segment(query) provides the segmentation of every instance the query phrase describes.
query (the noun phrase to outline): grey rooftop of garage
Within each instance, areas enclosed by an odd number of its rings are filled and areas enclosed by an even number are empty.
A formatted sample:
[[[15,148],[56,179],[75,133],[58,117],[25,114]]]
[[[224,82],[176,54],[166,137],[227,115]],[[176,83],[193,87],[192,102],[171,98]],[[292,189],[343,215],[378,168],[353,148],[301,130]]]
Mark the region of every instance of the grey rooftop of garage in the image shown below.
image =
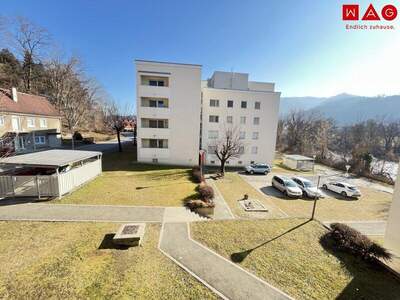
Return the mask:
[[[81,161],[87,159],[102,155],[102,152],[93,151],[71,150],[63,150],[56,149],[52,150],[49,150],[31,153],[18,155],[1,159],[0,160],[0,164],[13,165],[36,166],[51,166],[58,167]]]
[[[302,155],[297,155],[295,154],[291,155],[285,154],[284,157],[290,159],[295,160],[299,160],[297,161],[301,160],[314,161],[314,158],[307,157]]]

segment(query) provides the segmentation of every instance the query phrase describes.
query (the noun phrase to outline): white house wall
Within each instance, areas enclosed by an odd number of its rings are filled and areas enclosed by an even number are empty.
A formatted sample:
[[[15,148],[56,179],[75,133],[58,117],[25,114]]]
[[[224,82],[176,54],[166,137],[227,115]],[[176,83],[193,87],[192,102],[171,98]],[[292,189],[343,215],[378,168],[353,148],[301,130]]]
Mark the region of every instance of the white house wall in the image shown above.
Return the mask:
[[[215,142],[207,137],[210,130],[218,130],[220,139],[223,136],[225,129],[230,127],[237,128],[238,131],[243,131],[246,133],[243,142],[245,146],[245,153],[239,158],[230,160],[229,166],[238,166],[250,164],[252,162],[267,163],[271,164],[274,158],[280,98],[280,93],[270,92],[261,92],[221,89],[207,88],[203,88],[202,92],[203,104],[203,109],[202,148],[208,151],[208,146]],[[217,156],[207,153],[207,164],[218,164]],[[209,123],[209,115],[219,115],[219,123]],[[210,99],[219,99],[219,107],[210,107]],[[227,100],[234,100],[234,108],[227,108]],[[253,125],[254,117],[260,117],[260,125]],[[227,116],[233,116],[233,121],[232,125],[227,123]],[[257,146],[257,154],[251,154],[251,147]],[[258,140],[253,140],[253,132],[259,132]],[[241,101],[247,101],[247,108],[241,108]],[[240,124],[240,117],[246,117],[246,124]],[[259,110],[255,109],[255,102],[260,102],[261,106]]]
[[[151,162],[155,159],[160,163],[165,164],[188,165],[194,165],[198,163],[199,147],[201,92],[200,88],[201,82],[201,66],[193,65],[163,63],[136,61],[137,87],[137,118],[138,124],[137,133],[138,161],[143,162]],[[141,85],[140,75],[153,75],[165,76],[169,78],[169,87],[146,86]],[[141,107],[141,97],[163,97],[169,99],[169,108],[163,108]],[[168,128],[142,128],[141,118],[168,119]],[[168,139],[168,149],[150,148],[142,148],[142,139]]]
[[[393,197],[393,201],[390,208],[385,237],[384,240],[385,247],[393,251],[398,255],[400,255],[400,173],[397,177],[397,180]]]

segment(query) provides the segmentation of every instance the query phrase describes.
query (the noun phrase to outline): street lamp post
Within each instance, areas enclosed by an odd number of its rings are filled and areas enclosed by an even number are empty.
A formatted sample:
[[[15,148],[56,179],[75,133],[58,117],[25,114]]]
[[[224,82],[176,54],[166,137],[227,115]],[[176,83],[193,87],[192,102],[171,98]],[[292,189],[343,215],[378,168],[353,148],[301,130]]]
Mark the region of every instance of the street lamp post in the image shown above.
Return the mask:
[[[317,201],[319,197],[315,197],[314,200],[312,213],[311,220],[315,220],[314,219],[316,208]],[[320,174],[318,177],[317,187],[317,191],[319,191],[319,188],[321,176]],[[346,165],[346,177],[348,176],[348,172],[351,166],[350,165]],[[338,174],[333,174],[328,176],[324,176],[327,178],[343,174],[341,173],[336,173]]]

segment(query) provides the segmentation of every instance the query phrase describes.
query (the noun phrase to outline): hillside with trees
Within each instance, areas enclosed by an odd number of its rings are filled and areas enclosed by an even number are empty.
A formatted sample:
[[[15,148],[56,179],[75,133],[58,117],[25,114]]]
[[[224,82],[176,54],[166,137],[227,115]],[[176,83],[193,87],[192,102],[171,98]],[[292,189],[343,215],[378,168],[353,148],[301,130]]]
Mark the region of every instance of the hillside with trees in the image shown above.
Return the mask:
[[[15,86],[20,92],[46,96],[53,105],[58,109],[62,116],[63,132],[68,133],[73,137],[76,131],[92,131],[104,133],[115,133],[115,124],[109,120],[121,119],[122,116],[111,116],[110,114],[123,114],[125,119],[131,113],[127,110],[116,109],[116,104],[95,79],[90,77],[85,70],[83,62],[77,57],[62,55],[56,44],[48,30],[37,25],[23,17],[9,18],[2,17],[0,21],[0,87],[10,89]]]

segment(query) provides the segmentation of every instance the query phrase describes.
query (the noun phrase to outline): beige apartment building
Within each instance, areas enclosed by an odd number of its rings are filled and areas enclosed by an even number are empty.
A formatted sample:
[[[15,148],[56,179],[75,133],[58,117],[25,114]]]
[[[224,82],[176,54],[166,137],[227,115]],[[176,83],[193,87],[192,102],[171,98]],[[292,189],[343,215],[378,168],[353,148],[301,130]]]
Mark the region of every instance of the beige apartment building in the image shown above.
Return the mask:
[[[34,151],[46,148],[57,147],[61,147],[61,118],[58,112],[49,102],[45,97],[22,93],[14,88],[10,90],[4,89],[0,89],[0,146],[2,154],[9,153],[22,153]]]
[[[274,156],[280,97],[280,93],[275,92],[273,83],[249,81],[247,73],[215,72],[210,79],[201,81],[201,65],[136,60],[137,116],[138,161],[145,162],[184,165],[196,165],[199,160],[199,151],[203,150],[206,154],[206,164],[213,165],[219,163],[213,151],[213,146],[218,139],[223,138],[224,132],[227,128],[235,128],[242,139],[243,149],[240,158],[231,159],[228,164],[232,166],[242,166],[255,162],[272,163]]]

